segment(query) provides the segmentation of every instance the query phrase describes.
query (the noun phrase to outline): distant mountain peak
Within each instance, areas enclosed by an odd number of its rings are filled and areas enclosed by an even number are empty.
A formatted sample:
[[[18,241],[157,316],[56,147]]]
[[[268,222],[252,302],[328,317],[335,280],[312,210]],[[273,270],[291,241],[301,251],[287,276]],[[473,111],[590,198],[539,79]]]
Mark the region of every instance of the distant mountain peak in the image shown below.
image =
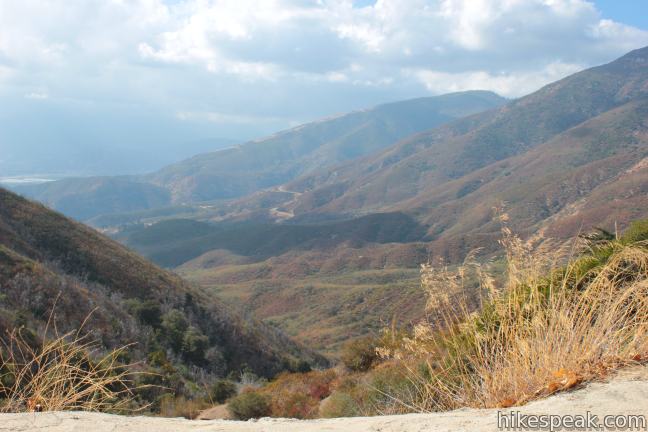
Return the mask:
[[[617,61],[621,61],[625,59],[632,59],[644,61],[648,61],[648,46],[640,48],[634,50],[619,58]]]
[[[626,73],[631,72],[644,71],[648,66],[648,46],[642,48],[636,49],[605,65],[601,66],[602,69],[613,71],[622,71]]]
[[[218,151],[200,154],[147,176],[131,177],[127,183],[116,184],[109,179],[101,179],[100,195],[88,186],[97,183],[97,179],[74,179],[41,186],[14,188],[19,191],[40,200],[70,216],[83,220],[89,220],[98,215],[134,212],[177,204],[236,198],[285,183],[305,174],[377,152],[405,137],[469,115],[501,106],[507,101],[493,92],[478,90],[425,97],[383,104],[363,111],[356,111],[311,122],[256,140]]]

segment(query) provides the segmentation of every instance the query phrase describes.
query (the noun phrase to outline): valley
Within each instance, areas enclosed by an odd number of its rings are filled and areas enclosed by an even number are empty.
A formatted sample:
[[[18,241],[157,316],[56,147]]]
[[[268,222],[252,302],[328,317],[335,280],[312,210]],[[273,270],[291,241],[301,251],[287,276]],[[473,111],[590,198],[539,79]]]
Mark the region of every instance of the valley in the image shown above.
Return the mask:
[[[134,199],[152,209],[92,216],[89,223],[112,232],[115,238],[161,265],[172,269],[238,308],[277,326],[295,338],[335,356],[344,338],[373,334],[392,319],[405,328],[423,315],[416,279],[420,263],[460,263],[469,251],[480,248],[484,260],[497,252],[500,227],[493,210],[498,207],[508,215],[513,230],[525,237],[566,239],[595,227],[622,230],[630,221],[648,217],[648,174],[645,161],[648,156],[648,48],[634,51],[611,63],[580,72],[519,99],[397,140],[390,146],[354,157],[328,156],[327,163],[308,166],[307,161],[329,148],[343,149],[366,138],[339,134],[299,160],[300,171],[289,168],[283,175],[222,195],[219,176],[231,177],[225,167],[235,159],[245,160],[247,173],[266,163],[270,173],[308,147],[296,147],[292,157],[281,153],[259,157],[254,149],[281,141],[315,145],[309,137],[330,123],[349,122],[356,128],[356,116],[385,115],[386,111],[405,106],[410,110],[396,118],[415,117],[417,100],[304,126],[226,152],[197,157],[153,175],[158,186],[140,182],[136,188],[124,183],[130,194],[145,190],[158,191],[163,200],[156,202],[158,192],[145,192],[145,198]],[[64,186],[70,204],[93,202],[77,191],[88,190],[93,197],[103,188],[85,189],[93,180],[48,183],[39,193],[47,194]],[[127,197],[112,187],[118,203]],[[123,180],[104,179],[102,185]],[[192,173],[189,177],[181,175],[183,168]]]
[[[0,0],[0,430],[221,431],[366,431],[560,429],[643,430],[647,427],[648,375],[648,11],[644,2],[591,0],[340,0],[330,1],[130,0],[126,1]],[[532,413],[550,421],[535,426],[525,423]],[[608,421],[601,428],[589,422],[591,413]]]

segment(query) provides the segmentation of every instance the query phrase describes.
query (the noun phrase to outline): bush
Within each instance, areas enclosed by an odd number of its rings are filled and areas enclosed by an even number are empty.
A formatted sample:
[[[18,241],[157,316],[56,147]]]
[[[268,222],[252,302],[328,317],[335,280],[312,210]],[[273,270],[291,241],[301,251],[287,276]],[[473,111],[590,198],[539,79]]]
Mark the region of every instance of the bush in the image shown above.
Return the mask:
[[[298,361],[291,363],[289,369],[293,372],[300,373],[304,373],[311,372],[312,368],[309,362],[303,359]]]
[[[235,419],[242,420],[247,420],[255,418],[259,418],[269,416],[271,412],[270,401],[269,397],[256,392],[247,392],[239,395],[228,402],[228,410]]]
[[[171,394],[166,394],[161,397],[160,404],[160,415],[163,417],[169,417],[174,418],[179,417],[183,417],[187,419],[195,419],[203,410],[208,408],[207,402],[200,400],[194,400],[188,399],[183,396],[176,397]]]
[[[235,383],[231,381],[222,379],[224,380],[219,380],[211,386],[210,392],[210,396],[213,401],[221,404],[225,402],[230,398],[236,395],[237,391],[237,388]]]
[[[162,321],[162,327],[164,335],[170,345],[176,352],[180,352],[183,342],[185,332],[189,325],[183,313],[174,309],[164,315]]]
[[[185,333],[183,337],[181,352],[184,358],[196,364],[202,364],[205,360],[205,353],[209,345],[209,339],[198,329],[192,326]]]
[[[378,356],[376,352],[376,339],[372,337],[363,337],[349,342],[342,348],[341,359],[344,365],[349,369],[353,371],[366,371],[370,369],[378,359]]]
[[[319,415],[324,418],[347,417],[351,417],[360,415],[358,404],[356,402],[349,394],[341,392],[335,392],[321,403],[319,410]]]
[[[354,394],[359,399],[363,401],[363,406],[376,407],[379,412],[386,415],[397,414],[401,414],[409,412],[410,399],[417,391],[416,386],[412,381],[411,377],[404,366],[401,362],[385,362],[371,371],[368,384],[358,388]],[[416,367],[409,364],[409,368]]]
[[[281,375],[274,381],[259,391],[270,396],[272,416],[304,419],[317,417],[320,402],[331,394],[333,383],[337,376],[336,371],[332,370],[316,371],[306,373],[287,373]]]
[[[136,317],[139,322],[157,328],[160,326],[162,313],[158,302],[153,300],[141,301],[137,299],[129,299],[126,303],[129,312]]]

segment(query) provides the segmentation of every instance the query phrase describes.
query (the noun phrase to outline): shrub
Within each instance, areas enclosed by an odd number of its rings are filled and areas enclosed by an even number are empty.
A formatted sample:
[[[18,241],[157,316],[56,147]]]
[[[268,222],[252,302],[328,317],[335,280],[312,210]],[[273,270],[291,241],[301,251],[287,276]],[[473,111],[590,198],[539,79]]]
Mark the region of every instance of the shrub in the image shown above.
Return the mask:
[[[273,402],[280,402],[280,405],[274,404],[272,406],[272,415],[279,417],[302,419],[314,418],[317,414],[320,400],[316,399],[307,394],[296,392],[283,396],[281,401],[276,400]]]
[[[324,418],[347,417],[351,417],[360,415],[358,404],[349,394],[342,392],[335,392],[322,402],[319,409],[319,415]]]
[[[372,337],[363,337],[347,342],[342,349],[341,358],[344,365],[349,369],[353,371],[366,371],[370,369],[374,363],[378,360],[378,356],[376,352],[376,339]]]
[[[309,362],[305,360],[301,359],[301,360],[294,362],[291,363],[289,368],[292,372],[303,373],[311,372],[312,368]]]
[[[648,240],[648,219],[643,220],[632,222],[629,227],[623,234],[621,238],[622,242],[627,244],[639,242]]]
[[[126,303],[129,312],[136,317],[139,322],[156,328],[160,326],[161,322],[162,313],[158,302],[151,300],[141,301],[137,299],[129,299]]]
[[[417,394],[416,387],[403,364],[399,362],[386,362],[371,371],[370,375],[367,378],[369,384],[363,386],[354,392],[357,399],[362,402],[362,406],[374,413],[378,413],[382,415],[395,414],[403,414],[411,410],[398,401],[409,401],[413,396]]]
[[[271,415],[270,400],[269,396],[252,391],[242,393],[229,401],[227,409],[235,419],[242,420],[265,417]]]
[[[196,364],[204,364],[206,351],[209,346],[209,339],[198,329],[192,326],[187,329],[183,336],[181,352],[184,358]]]
[[[183,342],[185,332],[189,326],[186,318],[183,313],[174,309],[165,314],[162,319],[162,328],[166,339],[175,352],[180,352]]]
[[[276,380],[259,391],[270,396],[272,416],[304,419],[317,417],[320,402],[331,394],[332,385],[337,375],[333,369],[324,371],[314,371],[307,373],[288,373],[280,375]]]
[[[228,380],[217,380],[211,387],[210,392],[210,396],[213,401],[221,404],[225,402],[230,398],[236,395],[237,391],[236,383]]]
[[[171,394],[166,394],[161,397],[160,404],[160,415],[163,417],[183,417],[187,419],[195,419],[200,413],[202,411],[208,408],[208,405],[205,401],[201,400],[188,399],[183,396],[177,397]]]

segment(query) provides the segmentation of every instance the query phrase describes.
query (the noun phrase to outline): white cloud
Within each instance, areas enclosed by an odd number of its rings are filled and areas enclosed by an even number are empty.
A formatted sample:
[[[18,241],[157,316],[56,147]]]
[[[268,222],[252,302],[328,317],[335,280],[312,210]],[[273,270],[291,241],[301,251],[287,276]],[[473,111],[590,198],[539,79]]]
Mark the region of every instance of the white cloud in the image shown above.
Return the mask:
[[[648,44],[648,32],[603,19],[592,3],[584,0],[378,0],[372,7],[355,8],[350,0],[323,0],[316,3],[286,0],[247,2],[238,0],[186,1],[177,11],[178,17],[168,30],[139,43],[139,53],[144,59],[173,64],[196,65],[213,73],[239,76],[242,80],[263,79],[288,82],[301,78],[313,82],[313,75],[321,75],[322,80],[354,85],[387,85],[401,70],[422,72],[402,75],[418,78],[429,91],[442,92],[464,87],[472,82],[488,88],[499,89],[509,95],[520,95],[574,70],[573,65],[588,66],[614,57],[632,48]],[[431,85],[430,73],[437,74],[437,84]],[[378,70],[385,76],[375,76]]]
[[[403,70],[405,75],[416,77],[431,93],[441,93],[451,91],[463,91],[473,89],[480,89],[493,91],[504,96],[513,97],[529,93],[545,85],[582,69],[582,65],[560,63],[556,62],[548,65],[540,71],[495,74],[484,71],[471,71],[456,73],[450,73],[424,69]]]
[[[354,7],[352,0],[128,0],[0,0],[0,91],[28,98],[45,93],[52,99],[92,101],[97,106],[129,107],[135,110],[160,110],[177,119],[176,113],[238,113],[212,115],[212,124],[246,125],[246,135],[260,117],[289,122],[362,107],[389,100],[472,88],[490,89],[508,96],[519,96],[582,68],[611,60],[634,48],[648,45],[648,32],[602,18],[592,2],[583,0],[378,0],[371,7]],[[33,91],[45,87],[47,92]]]

